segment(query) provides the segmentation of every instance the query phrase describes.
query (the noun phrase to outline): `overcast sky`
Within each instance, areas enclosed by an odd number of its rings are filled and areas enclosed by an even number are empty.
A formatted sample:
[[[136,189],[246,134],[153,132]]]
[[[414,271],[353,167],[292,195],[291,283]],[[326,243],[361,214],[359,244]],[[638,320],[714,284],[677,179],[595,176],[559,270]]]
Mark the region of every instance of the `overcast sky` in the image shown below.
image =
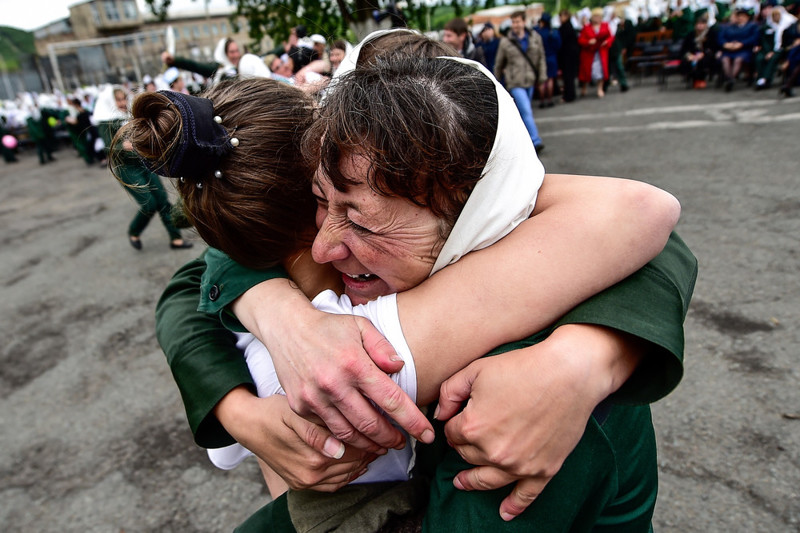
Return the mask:
[[[70,5],[81,3],[81,0],[0,0],[0,25],[16,27],[25,30],[32,30],[59,19],[68,17]],[[172,0],[170,11],[178,10],[187,7],[203,8],[202,0]],[[227,0],[211,0],[210,7],[229,6]],[[137,0],[140,10],[146,12],[144,0]]]

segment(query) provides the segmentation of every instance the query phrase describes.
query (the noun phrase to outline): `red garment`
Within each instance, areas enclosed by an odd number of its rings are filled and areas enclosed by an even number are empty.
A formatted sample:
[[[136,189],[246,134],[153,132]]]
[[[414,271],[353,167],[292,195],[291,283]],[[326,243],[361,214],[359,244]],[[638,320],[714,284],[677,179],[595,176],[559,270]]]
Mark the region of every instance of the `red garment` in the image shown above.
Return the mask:
[[[608,24],[604,22],[600,25],[599,31],[596,33],[592,25],[588,24],[583,28],[578,38],[578,42],[580,46],[580,53],[578,77],[580,82],[586,83],[591,81],[591,77],[592,63],[594,59],[595,53],[599,52],[601,62],[604,76],[604,80],[608,80],[609,76],[608,59],[608,52],[613,40]],[[590,39],[596,39],[595,45],[590,44]]]

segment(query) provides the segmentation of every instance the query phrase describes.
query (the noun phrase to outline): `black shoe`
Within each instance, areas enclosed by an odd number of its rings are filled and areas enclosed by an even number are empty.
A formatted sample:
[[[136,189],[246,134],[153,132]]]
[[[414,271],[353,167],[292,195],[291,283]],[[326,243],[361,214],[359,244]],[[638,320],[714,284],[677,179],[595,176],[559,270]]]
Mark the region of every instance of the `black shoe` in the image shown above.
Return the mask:
[[[538,107],[540,108],[538,109],[544,109],[546,107],[546,103],[543,101],[541,101]]]
[[[629,86],[627,85],[621,85],[620,88],[621,92],[624,93],[628,91],[629,90]]]
[[[141,240],[142,239],[135,239],[131,236],[129,236],[129,241],[132,247],[137,250],[142,250],[143,246]]]
[[[724,88],[725,92],[731,92],[733,89],[734,84],[733,80],[729,80],[725,82]]]
[[[550,108],[555,106],[554,102],[552,101],[551,101],[547,103],[547,107]]]
[[[543,144],[538,144],[540,145],[535,145],[534,147],[537,153],[537,154],[542,152],[545,148],[545,145]]]
[[[177,244],[170,242],[170,248],[174,250],[181,249],[186,249],[191,248],[193,247],[193,243],[185,241],[184,240],[181,244]]]

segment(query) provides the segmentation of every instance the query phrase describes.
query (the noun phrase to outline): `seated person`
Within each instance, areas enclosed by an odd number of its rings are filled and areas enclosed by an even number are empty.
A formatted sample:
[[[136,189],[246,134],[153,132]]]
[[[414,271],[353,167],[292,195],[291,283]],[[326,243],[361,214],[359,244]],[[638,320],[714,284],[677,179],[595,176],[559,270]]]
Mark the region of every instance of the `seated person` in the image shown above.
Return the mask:
[[[706,16],[700,16],[695,22],[694,31],[683,39],[681,50],[681,71],[688,77],[693,80],[693,88],[698,89],[706,88],[708,78],[713,74],[717,60],[716,55],[718,51],[717,37],[715,31],[708,26],[708,20]]]
[[[785,44],[792,44],[784,42],[784,37],[797,22],[797,18],[790,14],[781,6],[774,6],[761,30],[761,41],[755,59],[755,64],[757,75],[755,90],[759,90],[771,87],[775,73],[786,54]]]
[[[731,23],[722,27],[718,34],[718,41],[722,52],[721,63],[724,79],[724,87],[726,92],[733,90],[734,84],[743,67],[752,63],[753,57],[753,50],[759,41],[759,27],[751,21],[751,16],[749,12],[743,9],[736,9],[731,17]]]

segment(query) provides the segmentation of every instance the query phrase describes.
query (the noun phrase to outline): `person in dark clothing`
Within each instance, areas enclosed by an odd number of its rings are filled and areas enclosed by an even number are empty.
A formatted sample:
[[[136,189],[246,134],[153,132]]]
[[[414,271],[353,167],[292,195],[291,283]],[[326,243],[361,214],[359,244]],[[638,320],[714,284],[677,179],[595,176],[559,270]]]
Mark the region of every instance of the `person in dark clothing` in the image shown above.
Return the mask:
[[[558,54],[558,63],[562,74],[563,94],[562,98],[564,102],[571,102],[576,99],[575,78],[577,77],[580,47],[579,49],[577,34],[571,23],[571,13],[567,10],[562,10],[559,14],[561,24],[558,30],[561,40],[561,47]]]
[[[615,15],[618,20],[616,31],[609,53],[609,66],[619,83],[621,92],[626,92],[629,88],[624,65],[624,54],[627,50],[627,57],[629,57],[635,42],[636,30],[633,22],[625,17],[624,10],[618,9]]]
[[[67,122],[69,131],[75,147],[81,158],[83,158],[87,165],[92,165],[95,161],[95,157],[94,144],[89,145],[90,131],[92,127],[91,118],[91,114],[82,105],[78,98],[73,98],[69,100],[69,104],[75,111],[75,116],[69,116],[64,120]]]
[[[477,47],[481,48],[484,53],[485,63],[488,69],[493,72],[494,71],[495,61],[500,40],[496,34],[495,29],[492,23],[486,23],[480,33],[480,40],[475,43]]]
[[[753,57],[753,49],[759,42],[760,36],[759,27],[751,21],[750,13],[743,9],[737,9],[731,19],[731,24],[724,26],[718,34],[718,41],[722,51],[721,64],[725,79],[725,91],[729,92],[733,89],[735,80],[745,64],[749,64]]]
[[[34,108],[26,120],[29,137],[35,144],[40,163],[42,165],[55,161],[50,145],[47,141],[45,130],[45,126],[46,120],[41,112],[38,108]]]
[[[557,57],[562,44],[559,32],[551,28],[551,15],[548,13],[543,13],[535,30],[542,38],[544,46],[547,65],[547,79],[542,85],[542,89],[540,108],[551,107],[554,105],[553,101],[554,83],[558,75],[559,67]]]
[[[474,44],[465,19],[459,17],[452,19],[445,24],[442,41],[453,47],[461,57],[479,62],[485,66],[487,65],[483,50]]]
[[[779,92],[787,97],[794,96],[793,88],[795,87],[800,79],[800,21],[796,26],[792,27],[784,36],[784,43],[786,43],[787,55],[787,66],[785,82]]]
[[[397,2],[391,0],[384,11],[375,10],[373,13],[373,17],[376,23],[382,22],[385,18],[389,17],[391,24],[391,28],[403,28],[407,27],[407,20],[401,8],[397,6]]]
[[[719,48],[715,31],[708,27],[708,20],[706,16],[700,16],[695,22],[695,30],[683,39],[681,50],[681,70],[686,77],[691,77],[694,89],[704,89],[707,85],[707,79],[713,72],[716,66],[716,54]]]
[[[0,151],[6,163],[13,163],[19,161],[16,156],[15,151],[15,147],[13,143],[8,146],[3,141],[0,145]],[[6,129],[6,118],[0,114],[0,139],[4,139],[6,135],[11,135]]]

